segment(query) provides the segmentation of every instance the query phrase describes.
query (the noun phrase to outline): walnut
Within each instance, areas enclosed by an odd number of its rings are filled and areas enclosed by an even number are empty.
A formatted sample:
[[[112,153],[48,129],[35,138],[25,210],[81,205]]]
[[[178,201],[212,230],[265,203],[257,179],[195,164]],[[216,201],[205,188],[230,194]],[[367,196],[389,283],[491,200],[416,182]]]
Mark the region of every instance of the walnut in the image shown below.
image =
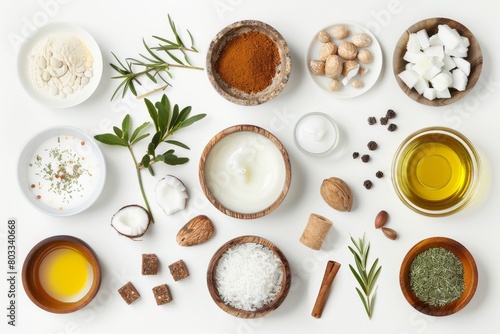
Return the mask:
[[[320,191],[322,197],[328,205],[336,210],[343,212],[347,211],[347,212],[351,211],[353,204],[353,195],[351,190],[347,184],[341,179],[336,177],[332,177],[324,180],[321,186]]]
[[[342,61],[340,57],[336,55],[331,55],[326,59],[325,64],[325,73],[328,77],[332,78],[336,78],[337,77],[341,74],[343,66]]]
[[[325,75],[325,61],[319,60],[312,60],[309,65],[310,70],[312,74],[317,75]]]
[[[326,42],[328,43],[325,43],[321,46],[319,56],[321,60],[326,60],[327,57],[331,55],[335,55],[337,52],[337,46],[331,42]]]

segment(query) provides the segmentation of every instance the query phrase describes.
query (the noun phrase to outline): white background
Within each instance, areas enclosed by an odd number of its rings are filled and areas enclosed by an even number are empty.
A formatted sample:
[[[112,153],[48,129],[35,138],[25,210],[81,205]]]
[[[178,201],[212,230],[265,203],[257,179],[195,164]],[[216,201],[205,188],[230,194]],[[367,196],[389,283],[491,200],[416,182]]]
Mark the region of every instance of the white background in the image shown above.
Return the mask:
[[[499,233],[497,214],[500,192],[495,170],[500,162],[498,150],[500,117],[498,113],[500,79],[496,60],[500,52],[497,35],[500,28],[497,12],[488,1],[442,0],[283,1],[243,0],[123,1],[25,0],[0,2],[0,56],[2,67],[1,90],[0,147],[2,154],[1,191],[0,266],[6,274],[6,223],[10,217],[18,220],[18,269],[30,248],[46,237],[62,234],[74,235],[88,242],[99,256],[103,270],[103,280],[99,294],[86,308],[73,314],[55,315],[39,309],[26,297],[18,276],[17,295],[17,328],[6,325],[7,286],[5,278],[0,280],[0,328],[2,333],[237,333],[315,332],[320,333],[498,333],[500,326],[498,310],[500,270],[498,265]],[[292,50],[293,70],[289,83],[278,97],[264,105],[249,107],[235,105],[221,98],[211,86],[204,72],[174,70],[173,88],[168,90],[169,99],[181,106],[192,105],[193,113],[208,113],[203,121],[178,133],[175,137],[191,147],[189,164],[179,167],[157,166],[155,179],[144,172],[145,184],[157,221],[142,241],[134,242],[117,235],[109,225],[111,215],[123,205],[142,202],[130,157],[125,149],[101,145],[108,164],[108,177],[104,191],[98,202],[85,212],[72,217],[56,218],[40,214],[23,199],[16,183],[16,161],[24,143],[43,128],[60,124],[77,126],[93,135],[110,130],[110,124],[118,124],[126,113],[130,113],[137,125],[149,119],[143,103],[130,96],[110,102],[110,97],[118,82],[111,80],[111,51],[122,58],[135,56],[144,50],[140,38],[153,35],[170,36],[166,13],[171,15],[180,30],[190,29],[201,53],[190,58],[196,65],[205,66],[205,57],[210,41],[226,25],[242,19],[257,19],[272,25],[283,35]],[[292,182],[289,194],[280,207],[266,217],[247,221],[233,219],[217,211],[203,195],[198,179],[198,161],[204,146],[212,136],[226,127],[241,123],[255,124],[273,132],[286,146],[292,162]],[[413,131],[436,124],[451,127],[466,135],[480,153],[483,165],[481,194],[466,210],[446,218],[427,218],[412,212],[399,201],[392,187],[390,173],[392,156],[400,142]],[[484,65],[480,81],[468,96],[454,105],[437,108],[423,106],[409,99],[399,88],[392,73],[392,54],[397,41],[406,28],[420,20],[437,16],[453,18],[466,26],[475,34],[483,51]],[[51,109],[32,100],[21,87],[15,68],[19,38],[33,27],[56,21],[71,22],[87,30],[101,46],[105,65],[102,81],[95,94],[85,103],[69,109]],[[206,284],[207,265],[213,253],[230,238],[252,233],[271,240],[284,252],[293,268],[293,286],[282,306],[266,317],[253,320],[235,318],[219,309],[211,299]],[[425,316],[412,308],[401,294],[398,276],[402,258],[416,242],[431,236],[447,236],[464,244],[475,257],[479,272],[479,285],[472,301],[458,314],[439,318]],[[336,22],[354,22],[369,28],[377,37],[383,49],[384,63],[381,76],[375,86],[361,97],[339,101],[317,88],[307,74],[305,55],[308,45],[319,30]],[[322,159],[305,156],[294,145],[292,135],[294,123],[303,114],[312,111],[325,111],[339,123],[343,141],[334,154]],[[349,236],[360,237],[364,232],[372,245],[371,260],[379,257],[382,268],[373,317],[369,321],[355,290],[356,282],[348,268],[353,259],[348,250]],[[170,217],[164,215],[154,201],[154,184],[166,173],[175,174],[187,184],[191,197],[186,211]],[[339,213],[328,207],[318,193],[323,178],[339,176],[351,185],[356,200],[351,213]],[[216,235],[205,244],[183,249],[175,243],[175,235],[182,225],[197,214],[207,214],[216,226]],[[334,224],[322,251],[314,251],[302,245],[298,240],[311,212],[327,216]],[[321,320],[310,315],[328,258],[342,263]],[[399,238],[392,242],[373,227],[373,218],[383,208],[391,214],[388,226],[399,232]],[[140,273],[141,253],[158,253],[162,267],[158,276],[143,277]],[[390,133],[381,125],[367,126],[367,116],[383,116],[388,108],[396,110],[398,131]],[[127,306],[115,290],[130,279],[143,296],[135,303]],[[174,302],[157,307],[150,289],[162,283],[170,284]],[[189,269],[191,277],[174,283],[166,265],[183,258]],[[352,151],[366,152],[366,142],[376,140],[380,146],[367,165],[351,158]],[[375,182],[371,190],[363,189],[362,182],[368,178]],[[376,170],[383,170],[385,177],[379,180],[374,177]]]

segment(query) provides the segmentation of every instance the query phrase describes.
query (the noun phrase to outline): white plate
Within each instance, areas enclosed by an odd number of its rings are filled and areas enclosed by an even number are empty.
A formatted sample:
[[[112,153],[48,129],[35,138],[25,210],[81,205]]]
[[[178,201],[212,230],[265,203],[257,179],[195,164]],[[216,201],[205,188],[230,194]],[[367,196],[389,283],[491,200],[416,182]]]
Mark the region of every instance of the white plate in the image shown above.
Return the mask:
[[[20,155],[17,168],[18,183],[22,193],[28,202],[43,213],[55,216],[70,216],[83,211],[92,205],[99,197],[104,187],[106,176],[106,166],[104,157],[96,141],[88,134],[76,128],[68,126],[60,126],[47,129],[37,134],[28,141]],[[60,183],[65,196],[73,196],[69,201],[61,200],[61,196],[50,190],[50,184],[58,184],[57,176],[51,181],[41,179],[48,175],[74,175],[74,172],[70,171],[66,174],[66,167],[70,170],[81,160],[81,167],[85,173],[81,173],[81,185],[85,180],[85,186],[81,188],[71,185],[65,189],[64,183]],[[67,166],[57,167],[52,163],[50,168],[47,163],[51,161],[49,155],[50,149],[55,147],[60,149],[51,156],[59,156],[60,151],[65,158],[71,154],[71,160],[66,159],[58,161],[68,162]],[[37,163],[37,156],[41,157],[40,162],[41,168]],[[42,172],[42,168],[46,169],[52,172]],[[59,139],[60,145],[53,144]],[[44,186],[39,188],[39,181]],[[43,175],[37,177],[37,173]],[[69,155],[63,152],[70,152]]]
[[[32,98],[45,105],[56,108],[67,108],[81,103],[91,96],[94,92],[99,84],[102,75],[103,67],[103,61],[101,52],[98,45],[91,35],[81,28],[72,24],[64,23],[52,23],[44,26],[31,35],[21,47],[19,51],[17,67],[18,73],[21,83],[26,91]],[[62,33],[67,33],[76,35],[86,46],[93,56],[93,75],[88,84],[78,91],[68,95],[64,98],[57,96],[52,96],[42,91],[35,86],[30,78],[29,68],[30,60],[29,61],[30,54],[39,41],[52,35]]]
[[[369,90],[377,81],[381,72],[383,61],[382,51],[379,43],[375,36],[367,29],[357,24],[351,23],[344,23],[340,22],[324,28],[320,31],[325,31],[332,35],[333,26],[342,25],[349,27],[350,35],[343,40],[339,40],[332,37],[334,44],[338,46],[341,41],[348,41],[353,34],[360,33],[365,33],[371,37],[372,42],[367,48],[372,54],[373,60],[369,65],[362,64],[362,67],[368,68],[368,72],[359,78],[363,81],[364,85],[362,88],[355,88],[349,85],[343,86],[339,91],[333,92],[328,88],[329,77],[314,75],[309,71],[309,64],[311,60],[319,59],[319,52],[322,44],[318,39],[316,34],[310,44],[306,56],[306,67],[310,77],[321,89],[330,95],[339,98],[350,98],[358,96]]]

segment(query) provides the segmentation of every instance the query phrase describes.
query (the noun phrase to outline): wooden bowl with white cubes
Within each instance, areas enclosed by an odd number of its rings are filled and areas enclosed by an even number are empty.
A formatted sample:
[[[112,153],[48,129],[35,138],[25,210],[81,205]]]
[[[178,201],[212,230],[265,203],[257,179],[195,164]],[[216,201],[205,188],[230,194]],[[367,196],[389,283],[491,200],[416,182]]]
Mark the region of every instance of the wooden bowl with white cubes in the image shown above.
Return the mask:
[[[483,57],[480,46],[471,31],[462,24],[451,19],[438,17],[426,19],[416,23],[410,27],[403,33],[396,46],[393,56],[393,70],[397,81],[402,90],[412,99],[422,104],[430,106],[444,106],[458,101],[470,92],[478,81],[483,66]]]

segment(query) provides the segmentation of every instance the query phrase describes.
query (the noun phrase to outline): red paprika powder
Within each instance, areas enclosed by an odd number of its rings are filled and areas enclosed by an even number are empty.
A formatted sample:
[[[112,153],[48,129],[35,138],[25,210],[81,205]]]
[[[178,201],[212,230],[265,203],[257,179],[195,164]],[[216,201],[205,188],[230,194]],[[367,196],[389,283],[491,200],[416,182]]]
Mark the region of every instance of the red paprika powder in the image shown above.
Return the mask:
[[[246,93],[257,93],[262,91],[268,87],[271,83],[276,74],[276,68],[280,63],[279,50],[275,43],[266,35],[257,31],[251,31],[236,36],[225,45],[216,61],[215,68],[221,79],[228,85]]]

